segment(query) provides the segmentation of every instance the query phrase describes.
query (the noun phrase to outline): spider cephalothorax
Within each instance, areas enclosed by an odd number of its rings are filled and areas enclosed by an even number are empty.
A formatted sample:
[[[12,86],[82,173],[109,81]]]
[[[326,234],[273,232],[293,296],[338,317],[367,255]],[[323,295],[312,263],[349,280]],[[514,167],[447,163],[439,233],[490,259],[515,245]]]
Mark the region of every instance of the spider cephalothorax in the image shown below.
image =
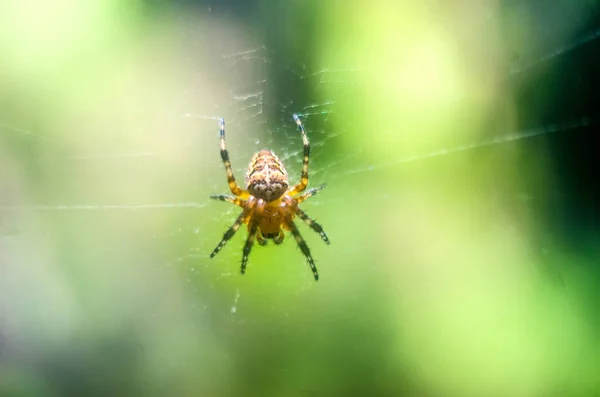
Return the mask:
[[[291,231],[302,252],[306,257],[317,281],[318,273],[308,246],[300,234],[294,222],[296,214],[322,237],[324,241],[329,244],[328,238],[322,227],[299,208],[298,204],[317,193],[325,185],[310,189],[302,194],[298,194],[305,190],[308,184],[308,167],[310,152],[310,146],[306,133],[298,116],[294,115],[294,119],[302,135],[304,146],[304,156],[300,183],[290,188],[287,173],[281,160],[270,150],[262,150],[254,155],[248,167],[246,175],[246,190],[239,187],[235,180],[225,143],[225,136],[224,119],[219,119],[221,157],[225,166],[229,187],[234,196],[224,195],[214,195],[210,198],[232,203],[244,209],[235,222],[225,233],[222,239],[211,254],[211,258],[215,256],[237,231],[242,224],[247,224],[249,232],[243,251],[241,274],[245,273],[249,255],[255,239],[261,245],[265,245],[268,239],[272,239],[275,244],[280,244],[284,238],[283,230]]]

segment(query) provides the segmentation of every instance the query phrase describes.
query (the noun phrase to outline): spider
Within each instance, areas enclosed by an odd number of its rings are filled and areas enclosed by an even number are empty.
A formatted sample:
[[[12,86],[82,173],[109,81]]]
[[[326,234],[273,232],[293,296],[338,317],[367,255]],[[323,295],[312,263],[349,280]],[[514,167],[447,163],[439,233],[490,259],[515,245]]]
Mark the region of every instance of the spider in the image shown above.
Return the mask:
[[[224,194],[211,196],[212,199],[228,202],[241,207],[242,211],[234,223],[224,234],[222,239],[210,255],[212,259],[235,234],[242,224],[247,224],[249,232],[243,251],[241,267],[241,274],[245,273],[248,260],[255,238],[262,247],[267,244],[267,239],[272,239],[275,244],[281,244],[284,239],[284,230],[290,230],[300,249],[306,258],[313,273],[315,280],[319,278],[316,266],[309,248],[294,222],[294,218],[297,214],[309,227],[319,234],[324,242],[329,244],[330,242],[322,227],[297,206],[324,188],[325,184],[302,193],[308,186],[308,170],[310,151],[310,145],[305,130],[299,117],[294,113],[293,117],[303,138],[304,151],[303,163],[300,182],[293,187],[289,186],[287,173],[281,160],[270,150],[261,150],[254,155],[249,164],[246,175],[246,190],[240,188],[236,183],[225,142],[225,123],[223,118],[219,118],[220,138],[220,154],[226,170],[228,185],[233,196]]]

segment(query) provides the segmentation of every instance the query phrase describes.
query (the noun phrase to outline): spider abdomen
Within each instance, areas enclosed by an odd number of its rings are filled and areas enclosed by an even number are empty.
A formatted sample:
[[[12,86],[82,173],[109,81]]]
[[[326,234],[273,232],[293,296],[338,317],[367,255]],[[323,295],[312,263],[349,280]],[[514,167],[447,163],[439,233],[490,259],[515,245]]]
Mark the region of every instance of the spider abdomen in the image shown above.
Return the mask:
[[[278,199],[286,192],[289,186],[287,173],[283,164],[279,158],[271,150],[262,150],[254,155],[248,167],[246,175],[246,182],[247,188],[251,195],[259,199],[262,199],[268,202]]]

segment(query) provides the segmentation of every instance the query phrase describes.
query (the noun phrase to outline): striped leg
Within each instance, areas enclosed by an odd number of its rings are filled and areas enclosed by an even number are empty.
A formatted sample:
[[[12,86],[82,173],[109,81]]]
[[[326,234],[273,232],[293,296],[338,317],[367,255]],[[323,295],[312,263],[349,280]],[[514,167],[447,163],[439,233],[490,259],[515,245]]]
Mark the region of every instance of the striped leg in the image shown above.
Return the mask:
[[[241,274],[245,274],[246,267],[248,262],[248,258],[250,253],[257,233],[258,227],[258,221],[253,218],[250,222],[249,234],[246,243],[243,250],[243,255],[241,267]]]
[[[301,175],[301,179],[300,183],[295,186],[288,194],[293,195],[297,194],[305,190],[308,184],[308,171],[310,152],[310,145],[305,130],[299,117],[294,114],[293,117],[302,135],[303,143],[303,165]]]
[[[235,179],[232,169],[231,164],[225,142],[225,123],[223,118],[219,118],[220,140],[220,151],[222,160],[225,166],[229,187],[231,191],[234,195],[245,199],[245,198],[249,197],[249,193],[238,186]]]
[[[226,231],[222,239],[217,246],[213,251],[210,256],[210,258],[213,258],[225,245],[234,235],[240,227],[244,220],[247,215],[243,212],[236,220],[234,224]]]
[[[327,185],[323,184],[315,188],[312,188],[307,191],[301,195],[295,198],[298,204],[313,196],[326,187],[326,186]]]
[[[245,202],[245,201],[229,195],[222,194],[220,195],[211,195],[210,198],[216,200],[218,200],[231,203],[243,208],[244,208]]]
[[[298,245],[304,255],[307,259],[310,267],[313,273],[316,282],[319,278],[316,266],[314,260],[311,255],[310,250],[304,239],[302,237],[297,227],[293,221],[289,220],[287,224],[295,238]]]
[[[330,244],[330,242],[327,236],[322,227],[322,226],[312,219],[303,211],[300,208],[296,207],[295,212],[308,226],[316,232],[320,234],[321,237],[326,244]]]

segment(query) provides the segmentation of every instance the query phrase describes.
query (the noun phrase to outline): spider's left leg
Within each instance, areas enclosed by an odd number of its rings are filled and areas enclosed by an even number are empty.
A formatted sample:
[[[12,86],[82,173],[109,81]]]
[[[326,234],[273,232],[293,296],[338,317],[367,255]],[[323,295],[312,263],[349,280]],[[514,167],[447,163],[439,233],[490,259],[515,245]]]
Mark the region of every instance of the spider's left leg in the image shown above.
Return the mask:
[[[302,237],[296,225],[292,220],[288,220],[286,223],[295,238],[298,245],[304,255],[307,259],[313,273],[316,282],[319,278],[316,266],[314,260],[311,255],[310,250],[304,239]]]
[[[246,243],[243,250],[243,256],[241,266],[241,274],[245,274],[246,267],[248,262],[248,258],[251,250],[258,230],[258,226],[259,222],[256,218],[250,219],[249,232]]]
[[[308,185],[308,171],[310,152],[310,146],[308,138],[305,130],[299,117],[294,114],[293,117],[302,135],[303,143],[303,165],[301,175],[301,181],[296,185],[293,188],[288,194],[293,195],[297,194],[305,190]]]
[[[211,195],[210,198],[216,200],[218,200],[231,203],[243,208],[244,208],[245,205],[245,201],[235,197],[229,195],[221,194],[219,195]]]
[[[326,187],[326,183],[321,185],[315,188],[311,188],[301,195],[295,198],[298,204],[313,196]]]
[[[301,208],[296,207],[295,212],[308,226],[316,232],[319,233],[322,239],[326,244],[330,244],[330,242],[327,235],[324,231],[321,225],[308,216],[305,212],[300,209]]]

